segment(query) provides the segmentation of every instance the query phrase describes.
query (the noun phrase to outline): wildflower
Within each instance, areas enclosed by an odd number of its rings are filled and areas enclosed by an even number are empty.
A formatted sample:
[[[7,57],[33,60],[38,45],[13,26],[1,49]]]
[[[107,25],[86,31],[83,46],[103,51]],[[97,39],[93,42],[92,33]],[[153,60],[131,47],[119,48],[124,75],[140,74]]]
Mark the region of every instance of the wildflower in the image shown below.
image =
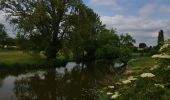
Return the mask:
[[[158,68],[160,66],[155,65],[154,67],[150,68],[150,70],[154,70]]]
[[[154,77],[155,75],[151,73],[144,73],[140,75],[140,76],[144,78],[145,77]]]
[[[158,54],[160,55],[156,54],[158,55],[153,55],[152,58],[161,58],[170,59],[170,55],[164,54]]]
[[[164,49],[169,47],[170,45],[169,44],[165,44],[160,48],[160,52],[161,51]]]
[[[167,69],[170,69],[170,66],[168,66]]]
[[[108,88],[113,89],[115,87],[113,86],[108,86]]]
[[[112,95],[114,93],[108,92],[107,91],[107,95]]]
[[[122,81],[123,84],[127,84],[132,82],[133,81],[138,79],[133,77],[134,76],[129,76],[127,80]]]
[[[121,83],[119,82],[114,83],[117,85],[121,85]]]
[[[158,84],[153,84],[157,87],[165,88],[164,85]]]
[[[124,84],[132,83],[131,82],[131,80],[125,80],[121,82]]]
[[[115,92],[114,95],[111,96],[111,99],[114,99],[118,97],[119,96],[121,95],[117,92]]]
[[[133,81],[138,79],[133,77],[133,76],[131,76],[127,78],[129,79],[127,80]]]
[[[98,92],[103,93],[105,92],[101,90]]]
[[[39,74],[38,75],[41,80],[44,80],[45,79],[45,75],[43,73],[41,73]]]

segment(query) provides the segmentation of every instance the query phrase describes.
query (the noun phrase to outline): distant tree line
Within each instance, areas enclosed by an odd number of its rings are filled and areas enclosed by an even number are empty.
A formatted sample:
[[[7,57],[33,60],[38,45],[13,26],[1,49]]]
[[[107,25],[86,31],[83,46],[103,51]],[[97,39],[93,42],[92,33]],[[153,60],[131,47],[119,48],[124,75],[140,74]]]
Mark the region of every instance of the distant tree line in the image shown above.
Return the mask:
[[[138,47],[134,47],[134,52],[141,53],[141,55],[144,55],[144,53],[148,53],[146,54],[151,55],[158,53],[160,48],[164,43],[164,31],[162,30],[161,29],[158,33],[157,44],[154,46],[147,46],[147,44],[145,43],[139,43],[139,46]]]

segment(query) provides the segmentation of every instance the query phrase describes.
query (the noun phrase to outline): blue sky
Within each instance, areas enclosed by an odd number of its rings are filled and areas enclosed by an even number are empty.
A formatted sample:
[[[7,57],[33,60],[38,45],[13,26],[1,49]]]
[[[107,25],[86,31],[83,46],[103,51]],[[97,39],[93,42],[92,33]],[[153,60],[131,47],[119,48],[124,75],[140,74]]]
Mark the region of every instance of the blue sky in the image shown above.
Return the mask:
[[[170,0],[83,0],[86,5],[91,8],[100,16],[103,23],[104,25],[105,23],[108,28],[116,28],[119,34],[129,33],[131,35],[136,39],[137,43],[144,42],[151,45],[155,45],[157,42],[157,36],[160,29],[163,29],[165,34],[165,37],[168,38],[170,37],[170,27],[169,29],[170,23]]]

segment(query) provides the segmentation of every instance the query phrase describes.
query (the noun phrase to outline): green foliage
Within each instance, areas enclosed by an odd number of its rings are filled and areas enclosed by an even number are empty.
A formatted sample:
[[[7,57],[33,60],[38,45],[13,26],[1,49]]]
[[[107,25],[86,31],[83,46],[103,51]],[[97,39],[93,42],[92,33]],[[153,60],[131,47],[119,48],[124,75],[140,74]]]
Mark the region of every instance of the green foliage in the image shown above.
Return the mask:
[[[119,58],[118,60],[121,62],[126,63],[132,58],[133,51],[132,50],[132,49],[126,47],[126,48],[123,47],[119,49],[119,56],[118,54]]]
[[[19,33],[18,33],[16,37],[16,42],[17,46],[23,50],[25,52],[30,52],[30,51],[36,54],[41,52],[42,48],[45,48],[46,44],[44,41],[43,42],[41,36],[37,35],[39,34],[30,37],[29,39],[27,36],[26,36]]]
[[[17,1],[4,0],[1,4],[2,9],[8,13],[9,13],[10,18],[9,18],[12,23],[15,24],[20,31],[17,36],[17,45],[22,49],[29,52],[34,53],[40,53],[42,50],[46,56],[46,58],[52,61],[56,61],[56,56],[59,52],[63,51],[68,55],[63,55],[68,57],[70,52],[71,54],[72,52],[74,60],[79,61],[93,61],[97,60],[104,59],[112,61],[119,60],[123,62],[127,62],[131,57],[131,50],[135,41],[129,34],[118,36],[115,30],[107,30],[100,20],[100,18],[97,14],[93,12],[93,10],[84,5],[81,0],[63,0],[31,1],[25,1],[15,0]],[[18,17],[12,17],[16,15]]]
[[[126,34],[127,35],[121,35],[120,38],[120,42],[119,46],[120,44],[119,49],[119,61],[124,62],[122,63],[127,63],[132,57],[133,50],[134,46],[133,43],[134,45],[135,41],[130,35]]]
[[[155,56],[157,57],[154,57],[158,59],[161,66],[167,65],[165,66],[170,66],[170,62],[169,64],[170,58],[170,39],[168,39],[168,40],[164,42],[163,46],[161,46],[159,52],[161,54],[153,55],[153,57]]]
[[[119,55],[118,51],[119,53],[118,48],[112,46],[108,44],[105,45],[101,47],[102,48],[97,49],[96,54],[97,59],[106,59],[112,61],[116,59],[117,57],[118,59],[118,53]]]
[[[136,41],[132,38],[134,37],[130,36],[128,33],[124,35],[120,35],[120,46],[126,47],[131,49],[135,46],[133,45]]]
[[[147,47],[146,43],[139,43],[139,48],[146,48]]]
[[[100,32],[103,28],[104,27],[101,22],[99,17],[95,12],[94,14],[93,10],[86,7],[82,5],[81,4],[79,15],[75,14],[71,17],[70,18],[70,23],[71,23],[76,27],[72,30],[74,31],[70,34],[69,35],[70,39],[67,41],[67,45],[72,51],[74,55],[74,59],[77,61],[83,61],[81,60],[88,61],[94,61],[95,59],[96,42],[97,34],[100,34]]]
[[[5,28],[3,24],[0,24],[0,47],[4,48],[6,46],[15,46],[15,39],[8,36],[8,35],[5,30]]]
[[[106,59],[112,61],[118,58],[119,50],[119,38],[112,29],[110,32],[109,30],[105,30],[105,31],[97,36],[97,46],[98,46],[96,51],[96,55],[95,53],[97,59]]]
[[[55,60],[57,52],[62,49],[62,43],[65,38],[67,38],[68,34],[72,32],[73,27],[76,27],[68,21],[72,18],[69,18],[74,15],[79,15],[79,12],[81,12],[81,5],[85,5],[79,0],[40,0],[28,1],[30,0],[25,1],[17,0],[13,1],[9,0],[5,0],[1,2],[1,9],[2,9],[9,14],[10,18],[9,18],[12,23],[15,24],[20,31],[20,35],[23,39],[20,40],[24,40],[25,43],[21,46],[19,47],[25,47],[22,49],[29,50],[34,50],[37,52],[41,51],[45,51],[46,57],[52,60]],[[27,46],[22,46],[24,45],[26,45]],[[76,20],[78,19],[73,19]]]
[[[153,84],[155,83],[153,79],[147,78],[143,78],[142,80],[142,78],[138,80],[133,83],[129,84],[131,85],[126,85],[122,86],[120,90],[119,90],[121,94],[121,96],[116,99],[119,100],[126,100],[124,99],[129,100],[154,100],[152,99],[157,100],[167,100],[170,98],[166,96],[168,96],[168,92],[167,89],[159,87],[157,87]]]

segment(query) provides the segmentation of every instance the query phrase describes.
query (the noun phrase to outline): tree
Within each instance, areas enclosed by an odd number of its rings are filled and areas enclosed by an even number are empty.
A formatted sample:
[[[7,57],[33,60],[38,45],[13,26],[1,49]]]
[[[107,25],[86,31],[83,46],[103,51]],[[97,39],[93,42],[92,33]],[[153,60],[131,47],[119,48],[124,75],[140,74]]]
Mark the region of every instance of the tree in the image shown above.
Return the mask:
[[[120,46],[128,47],[133,48],[135,42],[137,42],[133,39],[132,35],[131,37],[128,33],[124,35],[120,35]]]
[[[3,24],[0,24],[0,44],[2,47],[3,49],[4,47],[6,44],[6,43],[8,36],[5,30],[5,28]]]
[[[46,57],[50,60],[55,60],[57,52],[62,48],[62,42],[75,27],[72,25],[70,25],[69,20],[72,15],[79,14],[80,9],[78,8],[82,5],[85,5],[80,1],[82,0],[5,0],[1,1],[1,8],[11,16],[9,19],[13,23],[18,27],[21,32],[20,33],[20,37],[24,38],[27,42],[28,43],[37,44],[35,45],[28,45],[32,47],[27,48],[28,50],[45,51]]]
[[[134,47],[134,43],[137,42],[132,38],[134,37],[132,37],[128,34],[124,34],[126,35],[120,35],[119,40],[120,41],[119,48],[119,58],[118,59],[119,61],[125,63],[123,64],[127,64],[127,62],[131,59]]]
[[[163,30],[160,30],[158,36],[158,47],[162,46],[162,45],[164,42],[164,34]]]
[[[118,58],[119,54],[119,37],[114,30],[108,30],[106,29],[102,31],[101,34],[98,34],[97,39],[97,43],[96,58],[99,60],[108,60],[113,62],[114,61]]]
[[[81,4],[79,15],[75,15],[70,18],[70,22],[75,26],[76,26],[73,31],[69,36],[70,37],[68,43],[69,48],[71,48],[74,55],[74,59],[77,61],[93,61],[95,60],[96,44],[97,35],[101,33],[99,32],[103,29],[104,25],[102,25],[102,24],[99,17],[96,13],[93,12],[93,10],[86,7],[82,5]]]
[[[147,47],[146,43],[139,43],[139,48],[146,48]]]

